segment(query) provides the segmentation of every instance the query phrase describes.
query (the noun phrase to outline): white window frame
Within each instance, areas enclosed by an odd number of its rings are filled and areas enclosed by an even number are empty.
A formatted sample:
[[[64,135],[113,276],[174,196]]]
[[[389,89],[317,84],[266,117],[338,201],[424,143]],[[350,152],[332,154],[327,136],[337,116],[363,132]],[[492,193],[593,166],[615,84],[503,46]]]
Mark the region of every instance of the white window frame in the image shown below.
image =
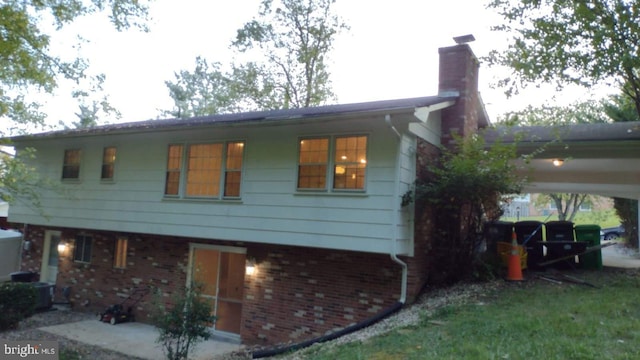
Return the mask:
[[[300,193],[366,193],[369,174],[369,166],[370,138],[369,134],[358,133],[356,134],[339,134],[315,136],[303,136],[299,137],[297,142],[296,163],[296,177],[295,181],[296,191]],[[365,137],[367,142],[366,149],[366,164],[364,172],[364,181],[362,189],[352,188],[335,188],[335,171],[336,163],[335,159],[336,149],[336,142],[338,138],[348,138],[351,137]],[[329,141],[327,168],[324,188],[302,188],[298,186],[300,177],[300,160],[301,142],[308,139],[312,140],[321,139],[328,139]]]
[[[189,143],[183,143],[175,142],[167,145],[165,155],[165,164],[164,197],[170,199],[191,199],[214,200],[240,200],[242,196],[242,192],[245,172],[246,140],[225,140],[223,141],[197,142]],[[186,194],[189,153],[190,146],[195,145],[213,145],[216,144],[222,144],[222,155],[219,182],[219,191],[217,196],[190,196]],[[230,171],[227,167],[227,159],[228,145],[234,143],[243,143],[242,161],[242,165],[239,171],[235,169],[231,171],[240,173],[240,190],[238,196],[225,196],[226,184],[226,173]],[[167,180],[166,175],[169,171],[168,166],[169,146],[182,146],[180,170],[179,176],[178,193],[175,195],[166,193]]]

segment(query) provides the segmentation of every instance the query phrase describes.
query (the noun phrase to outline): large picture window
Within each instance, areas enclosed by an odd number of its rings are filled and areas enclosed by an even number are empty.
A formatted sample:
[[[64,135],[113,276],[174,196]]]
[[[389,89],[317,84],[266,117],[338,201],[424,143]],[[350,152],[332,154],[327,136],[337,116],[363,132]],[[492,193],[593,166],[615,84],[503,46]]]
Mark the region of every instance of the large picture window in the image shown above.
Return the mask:
[[[367,164],[367,136],[337,136],[336,137],[308,138],[301,139],[299,144],[298,169],[298,190],[327,190],[329,186],[333,190],[364,190]]]
[[[62,174],[62,180],[75,180],[79,179],[80,173],[81,151],[80,149],[66,149],[64,155]]]
[[[243,160],[244,142],[228,142],[224,143],[211,143],[180,145],[173,144],[169,146],[165,190],[165,195],[170,196],[196,198],[239,198]]]
[[[82,235],[77,235],[75,241],[75,245],[73,261],[80,262],[89,263],[91,262],[92,240],[92,236]]]

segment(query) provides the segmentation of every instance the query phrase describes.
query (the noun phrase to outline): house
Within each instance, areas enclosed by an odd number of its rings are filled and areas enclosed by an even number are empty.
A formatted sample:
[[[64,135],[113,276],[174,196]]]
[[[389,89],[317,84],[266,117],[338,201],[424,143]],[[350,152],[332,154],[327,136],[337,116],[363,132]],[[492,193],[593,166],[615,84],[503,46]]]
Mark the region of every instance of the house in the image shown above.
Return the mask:
[[[467,44],[440,49],[440,78],[437,96],[298,109],[205,116],[183,120],[154,120],[13,137],[18,152],[29,146],[38,152],[32,165],[60,185],[58,189],[43,189],[41,211],[19,204],[11,207],[9,220],[25,224],[25,237],[31,244],[30,251],[23,251],[22,270],[40,272],[40,280],[71,288],[70,297],[76,308],[94,312],[121,301],[139,286],[156,286],[167,298],[193,279],[205,283],[204,295],[211,300],[217,320],[213,327],[216,333],[250,345],[267,346],[306,340],[364,321],[397,304],[413,301],[429,278],[429,220],[415,217],[413,206],[401,207],[401,199],[425,166],[437,159],[440,145],[451,141],[450,132],[471,133],[489,123],[477,91],[478,61]],[[135,306],[136,318],[143,322],[154,300],[149,296]]]

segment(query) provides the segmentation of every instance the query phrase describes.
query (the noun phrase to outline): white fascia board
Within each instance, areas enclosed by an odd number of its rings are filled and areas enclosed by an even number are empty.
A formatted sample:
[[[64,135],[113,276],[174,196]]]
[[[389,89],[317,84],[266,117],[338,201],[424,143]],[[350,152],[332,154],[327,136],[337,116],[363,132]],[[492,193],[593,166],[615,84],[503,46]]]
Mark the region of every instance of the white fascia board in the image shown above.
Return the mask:
[[[445,101],[434,105],[416,108],[414,112],[414,117],[419,120],[418,122],[409,124],[409,131],[428,142],[436,146],[440,146],[442,133],[441,128],[441,110],[455,104],[455,101]]]

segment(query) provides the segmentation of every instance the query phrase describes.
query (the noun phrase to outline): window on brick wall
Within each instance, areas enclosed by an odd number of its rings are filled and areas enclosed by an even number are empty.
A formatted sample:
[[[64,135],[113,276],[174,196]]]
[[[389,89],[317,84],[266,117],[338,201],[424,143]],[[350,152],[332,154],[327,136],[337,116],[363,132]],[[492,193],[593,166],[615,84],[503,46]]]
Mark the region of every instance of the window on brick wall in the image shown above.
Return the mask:
[[[79,179],[80,173],[81,151],[80,149],[67,149],[64,153],[63,167],[62,172],[62,180],[75,180]]]
[[[127,254],[128,243],[128,239],[124,237],[117,238],[115,243],[114,260],[114,267],[123,269],[126,268]]]
[[[345,136],[310,138],[304,138],[299,141],[298,174],[297,189],[302,190],[320,190],[325,191],[330,188],[334,191],[349,190],[365,190],[367,159],[367,136],[360,136]]]
[[[106,181],[113,180],[114,178],[115,171],[116,151],[116,147],[105,147],[103,150],[102,164],[101,175],[101,180]]]
[[[78,262],[91,263],[92,240],[92,236],[82,235],[77,235],[75,241],[75,246],[73,260]]]
[[[229,142],[194,144],[183,145],[179,144],[169,145],[165,190],[165,195],[170,197],[189,198],[239,198],[242,175],[243,157],[245,142]]]

